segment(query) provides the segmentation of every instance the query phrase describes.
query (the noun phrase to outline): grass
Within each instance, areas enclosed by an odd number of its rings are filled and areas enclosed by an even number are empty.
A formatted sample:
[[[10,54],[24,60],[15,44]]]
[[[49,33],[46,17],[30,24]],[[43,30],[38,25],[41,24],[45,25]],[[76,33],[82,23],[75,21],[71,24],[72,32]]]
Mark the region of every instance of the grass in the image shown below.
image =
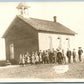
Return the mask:
[[[76,63],[72,64],[69,64],[69,70],[65,73],[60,74],[56,73],[53,67],[56,66],[60,66],[56,64],[45,64],[31,65],[27,65],[23,67],[19,66],[15,67],[4,68],[0,68],[0,78],[33,78],[48,79],[52,79],[56,78],[54,79],[59,78],[84,78],[84,63]]]

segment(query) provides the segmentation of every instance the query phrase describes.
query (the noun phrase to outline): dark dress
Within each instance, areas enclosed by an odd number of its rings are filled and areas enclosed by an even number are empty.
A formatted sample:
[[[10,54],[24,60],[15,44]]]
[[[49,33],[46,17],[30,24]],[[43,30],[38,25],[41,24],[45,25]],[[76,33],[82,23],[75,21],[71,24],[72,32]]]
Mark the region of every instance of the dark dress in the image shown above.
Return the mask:
[[[45,65],[46,61],[46,54],[47,53],[43,52],[42,57],[43,62]]]
[[[70,50],[68,51],[67,52],[68,63],[71,63],[71,51]]]
[[[81,60],[81,56],[83,52],[83,50],[78,50],[79,60],[80,62]]]
[[[72,54],[73,56],[73,62],[76,62],[76,52],[74,50]]]
[[[52,63],[53,63],[53,58],[54,54],[55,53],[51,52],[49,54],[49,62]]]
[[[58,64],[62,64],[62,53],[61,52],[57,52],[57,60]]]

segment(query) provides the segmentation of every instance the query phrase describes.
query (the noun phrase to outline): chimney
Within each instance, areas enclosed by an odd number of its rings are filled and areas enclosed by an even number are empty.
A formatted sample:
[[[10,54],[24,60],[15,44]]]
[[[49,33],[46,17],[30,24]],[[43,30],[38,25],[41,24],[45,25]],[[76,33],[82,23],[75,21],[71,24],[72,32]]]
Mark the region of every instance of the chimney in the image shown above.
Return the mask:
[[[58,21],[56,20],[57,18],[55,15],[53,18],[55,23],[56,22]]]

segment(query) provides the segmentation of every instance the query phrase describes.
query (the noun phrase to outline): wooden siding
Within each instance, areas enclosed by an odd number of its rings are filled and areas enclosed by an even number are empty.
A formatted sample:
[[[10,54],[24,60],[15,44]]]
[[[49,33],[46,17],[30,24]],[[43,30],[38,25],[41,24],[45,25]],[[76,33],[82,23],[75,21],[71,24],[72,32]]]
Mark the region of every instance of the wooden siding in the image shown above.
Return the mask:
[[[38,51],[39,50],[38,41],[38,32],[35,30],[29,25],[24,22],[19,20],[18,22],[18,19],[16,19],[16,23],[13,25],[11,29],[8,33],[5,39],[6,45],[6,59],[9,60],[10,60],[10,44],[12,44],[13,42],[14,46],[14,54],[15,58],[14,59],[18,64],[19,60],[19,55],[21,54],[25,54],[27,51],[31,53],[32,51],[36,51],[37,50]]]

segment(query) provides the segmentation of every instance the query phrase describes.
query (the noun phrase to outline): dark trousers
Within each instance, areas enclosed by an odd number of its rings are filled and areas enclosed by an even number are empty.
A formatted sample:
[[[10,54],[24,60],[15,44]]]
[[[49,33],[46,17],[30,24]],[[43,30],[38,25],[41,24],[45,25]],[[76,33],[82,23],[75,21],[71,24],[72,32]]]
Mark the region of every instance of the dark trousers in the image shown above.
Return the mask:
[[[49,63],[52,63],[52,56],[49,56]]]
[[[68,63],[71,63],[71,57],[68,57]]]
[[[63,57],[63,63],[66,64],[66,59],[67,58]]]
[[[73,58],[73,62],[76,62],[76,60],[74,56]]]
[[[81,63],[81,55],[79,55],[79,60]]]

